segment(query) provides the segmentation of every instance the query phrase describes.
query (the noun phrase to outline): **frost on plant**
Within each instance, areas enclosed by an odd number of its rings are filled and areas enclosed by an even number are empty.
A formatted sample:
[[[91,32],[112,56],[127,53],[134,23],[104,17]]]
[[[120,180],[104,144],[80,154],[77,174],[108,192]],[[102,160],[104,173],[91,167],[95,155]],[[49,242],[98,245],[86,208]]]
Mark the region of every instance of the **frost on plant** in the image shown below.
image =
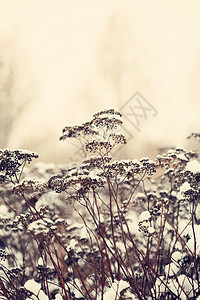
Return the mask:
[[[59,165],[38,163],[33,166],[27,166],[38,154],[25,150],[0,150],[0,299],[87,299],[92,300],[127,299],[198,299],[200,295],[200,181],[200,164],[197,152],[177,147],[157,156],[154,161],[148,158],[113,160],[112,150],[126,143],[126,137],[119,132],[122,121],[122,115],[113,109],[97,112],[91,120],[81,125],[64,127],[60,140],[74,139],[79,143],[85,158],[77,163]],[[199,134],[194,134],[190,137],[198,140]]]

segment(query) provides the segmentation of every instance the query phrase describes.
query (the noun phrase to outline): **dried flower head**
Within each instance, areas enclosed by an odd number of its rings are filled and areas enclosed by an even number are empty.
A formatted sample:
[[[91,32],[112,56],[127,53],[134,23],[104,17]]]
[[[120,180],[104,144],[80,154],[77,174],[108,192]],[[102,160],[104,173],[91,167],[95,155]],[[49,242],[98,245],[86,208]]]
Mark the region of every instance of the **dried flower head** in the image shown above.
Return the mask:
[[[27,150],[18,150],[0,149],[0,183],[1,183],[7,180],[12,181],[17,178],[17,174],[21,172],[27,161],[29,163],[31,162],[33,158],[38,158],[38,154],[34,152],[31,152]],[[17,182],[20,179],[18,178]]]
[[[82,169],[90,170],[96,168],[101,168],[99,169],[103,168],[103,166],[107,163],[109,163],[112,159],[112,157],[110,156],[102,156],[104,157],[98,156],[89,156],[91,157],[87,157],[83,162],[81,166],[81,170]]]
[[[77,193],[82,195],[82,194],[87,192],[91,189],[93,190],[97,188],[98,187],[103,187],[103,181],[99,178],[92,178],[86,175],[70,176],[63,175],[63,176],[60,175],[52,177],[49,181],[48,186],[56,192],[59,193],[63,191],[67,192],[67,194],[76,198],[75,193],[77,196]]]
[[[100,154],[106,154],[110,152],[113,147],[111,143],[106,141],[103,141],[94,140],[87,142],[85,146],[85,149],[86,151]]]
[[[112,109],[108,110],[104,110],[94,115],[93,114],[93,119],[89,122],[84,123],[78,127],[78,125],[74,126],[66,126],[63,130],[63,134],[60,138],[60,140],[64,140],[68,138],[77,138],[80,142],[82,138],[81,148],[84,148],[83,152],[87,151],[95,153],[104,154],[104,155],[111,151],[114,146],[118,144],[126,144],[126,139],[124,135],[117,133],[118,127],[122,125],[123,122],[119,119],[123,116],[118,112]],[[83,147],[85,143],[85,148]]]
[[[193,137],[196,141],[200,142],[200,133],[191,133],[187,138],[188,139],[192,139]]]
[[[116,115],[120,117],[122,117],[122,114],[120,112],[113,110],[115,109],[110,109],[108,110],[103,110],[93,115],[94,118],[101,116],[105,114]]]
[[[32,233],[36,236],[40,236],[42,235],[46,236],[50,234],[52,229],[55,229],[54,227],[55,225],[53,221],[47,218],[43,218],[43,219],[36,220],[29,224],[27,231]],[[52,227],[53,225],[53,228]]]
[[[31,179],[24,179],[22,182],[14,186],[13,191],[13,193],[20,195],[24,194],[28,194],[32,196],[32,197],[36,196],[40,196],[45,193],[47,189],[47,185],[44,183],[39,182]]]
[[[77,138],[81,136],[81,137],[85,137],[87,135],[96,135],[99,133],[92,128],[92,124],[91,122],[87,122],[79,126],[67,126],[62,130],[63,134],[60,138],[60,140],[65,140],[67,138]]]
[[[157,161],[157,165],[167,170],[171,168],[179,170],[183,170],[190,158],[194,158],[198,157],[197,153],[193,151],[189,151],[182,149],[177,148],[175,149],[169,150],[166,154],[158,155],[156,161]]]

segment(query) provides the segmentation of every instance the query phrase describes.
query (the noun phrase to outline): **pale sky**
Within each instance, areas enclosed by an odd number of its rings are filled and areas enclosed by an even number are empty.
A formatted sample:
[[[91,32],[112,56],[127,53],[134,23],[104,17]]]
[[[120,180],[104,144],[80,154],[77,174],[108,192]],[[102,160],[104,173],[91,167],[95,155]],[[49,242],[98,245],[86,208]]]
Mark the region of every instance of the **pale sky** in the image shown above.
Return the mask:
[[[200,62],[200,40],[199,36],[200,28],[200,2],[196,0],[117,0],[75,0],[71,1],[57,0],[0,0],[0,45],[6,43],[9,55],[14,56],[20,68],[20,82],[27,95],[32,95],[30,108],[18,122],[9,144],[9,148],[26,147],[38,151],[42,160],[50,161],[63,162],[63,156],[68,146],[58,141],[63,126],[82,123],[90,119],[93,113],[105,108],[113,108],[118,109],[138,90],[156,109],[159,113],[154,117],[149,117],[144,123],[141,132],[134,134],[134,140],[129,141],[129,148],[136,152],[140,150],[142,155],[148,155],[148,151],[163,145],[183,144],[185,139],[190,132],[199,130]],[[127,130],[133,131],[132,127],[127,123]]]

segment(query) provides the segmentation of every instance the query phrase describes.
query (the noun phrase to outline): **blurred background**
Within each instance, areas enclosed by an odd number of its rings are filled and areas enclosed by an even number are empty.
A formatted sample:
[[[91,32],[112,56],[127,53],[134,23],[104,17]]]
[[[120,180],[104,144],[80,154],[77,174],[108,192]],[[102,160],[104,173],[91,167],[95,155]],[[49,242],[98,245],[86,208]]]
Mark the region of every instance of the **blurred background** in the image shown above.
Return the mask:
[[[132,122],[125,117],[123,131],[129,138],[128,144],[115,154],[119,158],[132,158],[144,156],[155,158],[159,148],[181,145],[188,147],[186,137],[192,132],[199,132],[200,86],[200,17],[200,4],[199,0],[93,0],[0,0],[0,148],[22,148],[38,151],[41,161],[48,162],[62,163],[78,159],[75,147],[67,142],[58,141],[62,130],[66,125],[77,125],[90,120],[93,114],[103,109],[112,108],[128,112],[133,122],[133,106],[139,122],[140,130],[136,129]],[[146,115],[138,105],[142,100],[146,106]],[[138,91],[141,97],[138,102],[134,95]]]

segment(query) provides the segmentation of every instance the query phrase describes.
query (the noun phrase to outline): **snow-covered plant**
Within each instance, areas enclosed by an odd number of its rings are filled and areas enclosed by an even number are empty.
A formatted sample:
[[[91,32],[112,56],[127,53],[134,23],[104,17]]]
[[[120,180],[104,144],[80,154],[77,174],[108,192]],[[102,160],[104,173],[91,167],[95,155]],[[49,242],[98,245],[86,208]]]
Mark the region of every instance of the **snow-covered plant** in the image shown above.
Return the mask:
[[[122,121],[122,115],[113,109],[102,111],[94,115],[91,121],[77,126],[65,126],[60,140],[73,139],[79,142],[84,158],[81,162],[61,166],[36,164],[28,169],[24,166],[39,155],[26,150],[0,150],[0,295],[0,299],[76,299],[96,300],[119,299],[198,299],[200,295],[200,171],[200,165],[197,152],[179,148],[172,149],[160,155],[153,161],[146,157],[136,160],[125,159],[121,160],[113,160],[112,155],[114,149],[126,143],[126,139],[119,131]],[[199,139],[199,134],[192,134],[189,138]]]

